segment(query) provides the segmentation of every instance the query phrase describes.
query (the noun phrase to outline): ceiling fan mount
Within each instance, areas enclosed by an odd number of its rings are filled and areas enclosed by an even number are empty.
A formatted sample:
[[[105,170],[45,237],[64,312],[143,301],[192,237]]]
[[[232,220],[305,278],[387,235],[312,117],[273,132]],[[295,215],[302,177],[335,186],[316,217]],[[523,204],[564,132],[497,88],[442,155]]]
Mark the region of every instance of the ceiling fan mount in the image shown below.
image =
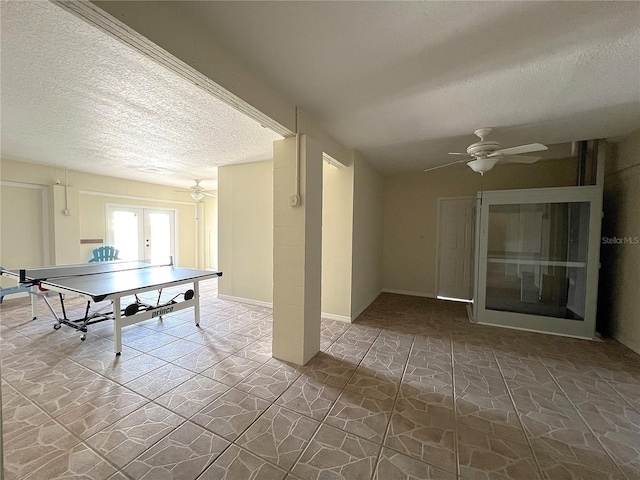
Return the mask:
[[[485,157],[490,154],[500,149],[502,147],[499,143],[492,141],[486,141],[485,138],[492,130],[491,128],[482,128],[475,131],[474,134],[480,138],[480,142],[472,143],[466,150],[467,154],[472,157]]]
[[[450,155],[467,155],[471,157],[471,160],[462,160],[424,170],[429,171],[464,162],[474,171],[482,175],[493,168],[498,162],[507,163],[524,163],[529,164],[534,163],[543,157],[524,156],[519,154],[541,151],[549,149],[545,145],[538,143],[517,146],[503,149],[501,145],[494,141],[489,141],[485,138],[492,132],[492,128],[485,127],[476,130],[474,134],[480,138],[480,141],[467,146],[466,153],[450,153]]]

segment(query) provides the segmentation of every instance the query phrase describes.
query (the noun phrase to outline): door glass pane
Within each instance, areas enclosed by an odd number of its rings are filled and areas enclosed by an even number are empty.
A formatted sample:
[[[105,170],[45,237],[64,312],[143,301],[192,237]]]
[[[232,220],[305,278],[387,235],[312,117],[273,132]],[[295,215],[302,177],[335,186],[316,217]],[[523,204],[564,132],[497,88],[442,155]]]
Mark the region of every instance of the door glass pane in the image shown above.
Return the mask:
[[[170,215],[163,213],[148,213],[150,232],[147,232],[148,237],[151,239],[150,244],[150,259],[154,262],[161,262],[167,260],[171,255],[171,226]]]
[[[138,223],[138,216],[136,213],[127,211],[112,211],[113,229],[113,235],[114,247],[119,250],[118,258],[125,260],[139,260],[139,239],[138,234],[139,230]]]
[[[572,202],[568,203],[547,203],[491,205],[489,209],[488,247],[486,289],[486,309],[506,311],[575,320],[584,320],[590,207],[588,202]]]

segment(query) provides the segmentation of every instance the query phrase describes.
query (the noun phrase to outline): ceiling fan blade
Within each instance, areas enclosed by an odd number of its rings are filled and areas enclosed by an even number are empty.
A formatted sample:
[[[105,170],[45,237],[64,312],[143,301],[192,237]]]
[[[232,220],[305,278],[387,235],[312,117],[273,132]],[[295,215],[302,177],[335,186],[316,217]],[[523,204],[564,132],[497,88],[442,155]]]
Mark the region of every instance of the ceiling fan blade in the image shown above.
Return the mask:
[[[443,165],[441,165],[427,169],[424,171],[427,172],[457,164],[461,163],[466,162],[469,160],[467,159],[463,159],[465,160],[460,160],[455,162],[451,162]]]
[[[470,156],[466,153],[452,152],[451,152],[447,153],[450,155],[461,155]]]
[[[542,159],[542,157],[529,156],[517,155],[507,155],[500,159],[502,163],[514,163],[531,164],[536,162]]]
[[[215,197],[217,196],[214,194],[209,193],[202,191],[204,192],[199,192],[206,196]]]
[[[542,144],[538,143],[531,144],[523,145],[503,149],[497,150],[489,155],[490,157],[500,155],[515,155],[533,152],[548,150],[548,147]]]

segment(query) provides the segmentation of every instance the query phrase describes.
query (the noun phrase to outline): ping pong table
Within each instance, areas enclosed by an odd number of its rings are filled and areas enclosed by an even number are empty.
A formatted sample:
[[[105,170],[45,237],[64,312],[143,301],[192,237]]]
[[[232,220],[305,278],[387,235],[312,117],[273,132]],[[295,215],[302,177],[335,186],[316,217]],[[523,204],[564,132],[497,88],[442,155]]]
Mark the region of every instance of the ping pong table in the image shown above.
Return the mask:
[[[0,270],[3,276],[16,279],[22,285],[31,287],[32,314],[35,320],[37,313],[37,298],[42,297],[56,320],[53,328],[57,330],[65,325],[82,332],[81,340],[85,340],[88,325],[107,320],[114,320],[114,349],[116,355],[120,355],[122,350],[122,338],[121,329],[126,326],[193,307],[196,327],[200,324],[199,282],[205,280],[222,276],[222,272],[176,267],[170,259],[168,263],[160,264],[136,261],[120,261],[14,270]],[[65,294],[74,294],[87,301],[84,317],[73,319],[68,318],[65,307]],[[57,292],[60,300],[62,317],[57,314],[46,296],[41,294],[43,290]],[[166,288],[185,286],[194,285],[169,299],[161,302],[162,290]],[[139,298],[139,294],[153,291],[158,291],[157,300],[147,304]],[[108,301],[107,310],[91,311],[91,305]],[[122,301],[126,297],[133,297],[131,303],[123,308]]]

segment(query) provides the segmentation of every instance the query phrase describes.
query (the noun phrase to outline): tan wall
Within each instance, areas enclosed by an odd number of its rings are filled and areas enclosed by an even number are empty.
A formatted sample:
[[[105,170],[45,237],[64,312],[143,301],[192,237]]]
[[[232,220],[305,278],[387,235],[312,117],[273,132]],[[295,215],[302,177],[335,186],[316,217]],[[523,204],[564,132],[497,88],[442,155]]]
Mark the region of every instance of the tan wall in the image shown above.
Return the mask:
[[[271,303],[273,296],[273,161],[267,161],[228,166],[219,168],[218,215],[219,269],[224,273],[219,282],[219,294],[262,302]]]
[[[631,243],[603,243],[601,247],[601,270],[599,288],[598,321],[598,331],[609,334],[636,352],[640,354],[640,297],[637,292],[640,281],[640,130],[613,146],[611,154],[607,159],[607,173],[604,184],[604,215],[602,233],[603,238],[630,239]]]
[[[105,204],[109,203],[157,208],[175,209],[178,235],[177,244],[177,260],[181,266],[196,267],[195,248],[195,208],[187,193],[183,194],[177,193],[170,187],[73,171],[68,171],[69,193],[69,215],[64,215],[65,203],[64,188],[56,183],[64,183],[64,169],[4,159],[1,163],[1,177],[4,182],[12,182],[41,186],[47,191],[48,209],[45,221],[48,225],[49,262],[56,264],[83,262],[91,258],[91,250],[98,245],[80,245],[80,238],[100,238],[106,240]],[[19,208],[22,198],[11,193],[12,189],[4,189],[2,193],[3,209],[2,221],[3,243],[10,245],[20,236],[19,231],[9,227],[17,221],[42,222],[43,210]],[[3,258],[9,258],[14,252],[3,251]],[[27,255],[31,258],[38,253],[34,251]],[[46,255],[42,255],[43,261],[47,263]],[[20,215],[17,220],[11,215]]]
[[[455,166],[424,173],[389,176],[383,180],[384,205],[383,289],[389,291],[428,296],[433,296],[435,292],[437,210],[437,199],[441,197],[474,196],[484,182],[484,190],[500,190],[518,188],[536,188],[575,185],[577,174],[577,159],[542,161],[532,165],[499,165],[482,177],[464,165]]]
[[[47,226],[43,221],[45,217],[44,213],[48,214],[48,201],[49,193],[48,189],[21,183],[11,184],[3,182],[0,188],[0,266],[10,269],[41,266],[47,263],[49,258],[48,242],[49,232]],[[0,281],[2,287],[8,287],[15,286],[15,281],[3,278]]]
[[[351,320],[351,302],[352,290],[351,283],[352,261],[353,205],[354,164],[340,169],[323,162],[322,251],[322,311],[323,315],[347,321]]]
[[[382,288],[383,216],[383,176],[356,153],[354,161],[355,169],[353,210],[353,263],[351,313],[351,318],[355,319],[378,295]]]
[[[204,244],[204,256],[203,260],[205,267],[209,269],[218,270],[218,266],[219,262],[218,257],[218,197],[206,197],[204,203],[205,203]]]

